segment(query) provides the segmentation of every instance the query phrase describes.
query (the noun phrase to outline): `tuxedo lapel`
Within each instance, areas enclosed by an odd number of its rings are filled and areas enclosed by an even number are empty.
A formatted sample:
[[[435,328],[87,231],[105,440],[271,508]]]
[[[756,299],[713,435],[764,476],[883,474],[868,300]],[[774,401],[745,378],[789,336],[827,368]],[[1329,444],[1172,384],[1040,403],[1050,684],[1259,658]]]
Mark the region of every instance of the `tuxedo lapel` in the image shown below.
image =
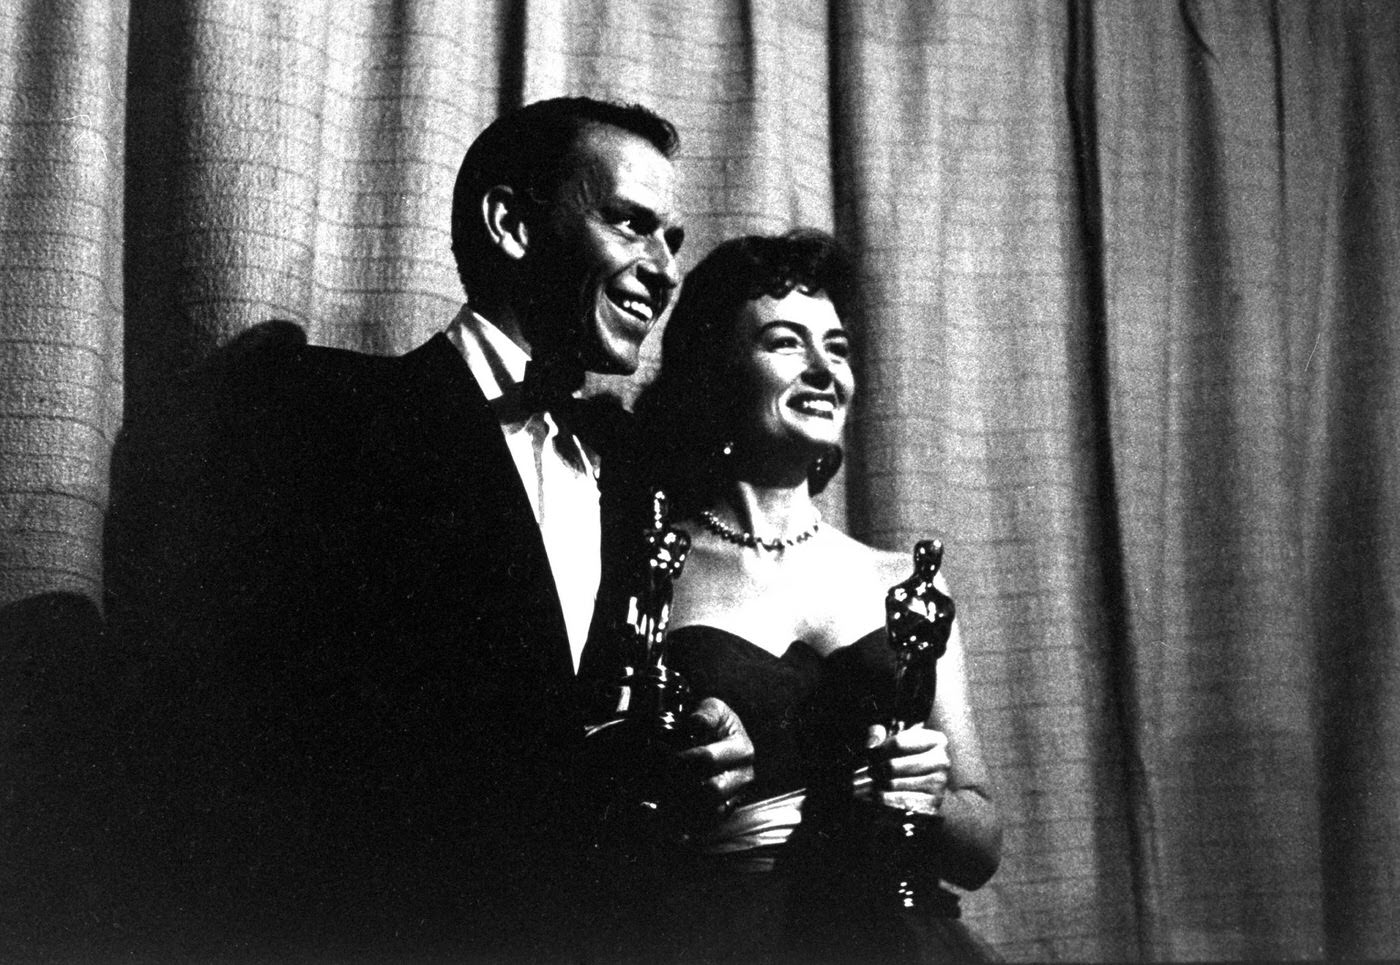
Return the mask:
[[[624,668],[635,657],[626,651],[633,642],[633,632],[627,618],[630,595],[638,590],[640,560],[636,557],[648,522],[649,496],[638,468],[639,442],[635,434],[635,421],[620,409],[610,420],[606,436],[603,464],[599,475],[602,542],[602,574],[595,612],[578,673],[590,715],[610,714]]]
[[[561,606],[549,561],[533,512],[495,415],[458,351],[441,333],[403,358],[402,417],[413,423],[402,436],[414,439],[419,452],[405,454],[407,464],[425,475],[416,483],[425,489],[431,516],[422,520],[424,526],[444,527],[455,539],[464,590],[479,604],[473,583],[501,596],[497,604],[518,610],[518,633],[507,633],[504,639],[474,642],[490,646],[521,647],[523,652],[500,654],[504,661],[523,670],[532,669],[557,682],[573,679],[573,668]]]

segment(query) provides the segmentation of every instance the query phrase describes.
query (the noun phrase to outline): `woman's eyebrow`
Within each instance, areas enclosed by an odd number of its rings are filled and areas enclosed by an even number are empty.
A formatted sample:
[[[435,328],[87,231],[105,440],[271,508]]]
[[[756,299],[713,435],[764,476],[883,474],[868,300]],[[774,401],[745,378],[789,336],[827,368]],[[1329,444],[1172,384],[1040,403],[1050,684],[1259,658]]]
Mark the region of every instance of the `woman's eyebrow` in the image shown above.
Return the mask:
[[[762,325],[758,331],[758,335],[763,335],[776,328],[781,328],[815,337],[817,333],[816,329],[799,322],[782,318],[769,321]],[[820,336],[823,341],[836,339],[849,341],[850,337],[848,332],[842,325],[828,329]]]
[[[780,327],[795,330],[803,328],[799,323],[784,319],[776,319],[766,322],[759,330],[759,334],[765,334],[771,329]]]

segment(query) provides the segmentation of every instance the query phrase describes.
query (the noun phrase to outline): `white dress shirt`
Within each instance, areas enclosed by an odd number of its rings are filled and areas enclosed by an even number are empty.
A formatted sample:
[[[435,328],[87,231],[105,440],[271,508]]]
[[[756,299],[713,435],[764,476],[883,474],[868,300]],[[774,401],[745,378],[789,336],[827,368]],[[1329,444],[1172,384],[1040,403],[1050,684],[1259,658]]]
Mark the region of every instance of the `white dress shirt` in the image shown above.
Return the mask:
[[[575,671],[577,672],[593,613],[601,572],[600,550],[601,538],[597,455],[571,433],[562,430],[551,413],[526,414],[500,403],[507,390],[520,384],[530,356],[495,326],[464,306],[444,333],[459,350],[488,402],[496,405],[502,431],[541,531],[562,607]],[[511,547],[501,547],[502,553],[511,553]]]

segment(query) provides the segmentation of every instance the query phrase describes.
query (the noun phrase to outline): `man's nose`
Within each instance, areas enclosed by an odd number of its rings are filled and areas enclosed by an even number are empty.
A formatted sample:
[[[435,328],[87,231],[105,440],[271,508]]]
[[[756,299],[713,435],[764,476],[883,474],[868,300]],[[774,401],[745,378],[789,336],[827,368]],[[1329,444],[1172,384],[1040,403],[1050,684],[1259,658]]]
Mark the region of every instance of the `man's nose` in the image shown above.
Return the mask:
[[[675,289],[680,284],[680,271],[678,258],[665,238],[659,233],[648,238],[645,265],[654,276],[659,281],[669,290]]]

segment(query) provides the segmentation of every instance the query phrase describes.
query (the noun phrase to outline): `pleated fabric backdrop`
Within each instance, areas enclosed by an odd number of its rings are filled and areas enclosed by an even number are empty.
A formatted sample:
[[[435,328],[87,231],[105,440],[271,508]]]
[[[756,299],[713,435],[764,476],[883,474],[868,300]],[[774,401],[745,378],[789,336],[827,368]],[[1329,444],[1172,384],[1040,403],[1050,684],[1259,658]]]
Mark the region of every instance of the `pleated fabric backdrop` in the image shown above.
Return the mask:
[[[730,234],[806,223],[832,229],[856,250],[862,279],[859,413],[850,431],[848,468],[826,506],[857,535],[893,549],[939,534],[963,618],[981,724],[1009,831],[1001,873],[965,903],[967,919],[1012,960],[1148,960],[1400,957],[1400,455],[1400,5],[1376,2],[997,0],[361,0],[10,0],[0,12],[0,809],[67,758],[40,683],[109,645],[99,619],[157,587],[180,555],[158,538],[160,501],[125,534],[141,551],[114,551],[106,514],[171,466],[112,465],[113,452],[160,420],[168,381],[251,324],[277,317],[302,325],[312,341],[382,353],[404,352],[446,324],[460,302],[447,239],[452,176],[466,145],[503,107],[567,92],[644,102],[678,123],[691,260]]]

